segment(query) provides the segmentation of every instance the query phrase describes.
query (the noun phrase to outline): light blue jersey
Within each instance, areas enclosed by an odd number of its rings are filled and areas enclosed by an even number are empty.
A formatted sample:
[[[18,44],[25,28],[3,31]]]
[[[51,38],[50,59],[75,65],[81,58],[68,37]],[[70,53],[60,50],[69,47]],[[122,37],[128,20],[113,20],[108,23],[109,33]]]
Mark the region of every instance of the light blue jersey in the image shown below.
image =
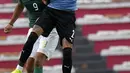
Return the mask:
[[[50,4],[49,2],[48,7],[60,10],[70,11],[74,11],[78,9],[77,8],[76,4],[77,0],[50,0]]]

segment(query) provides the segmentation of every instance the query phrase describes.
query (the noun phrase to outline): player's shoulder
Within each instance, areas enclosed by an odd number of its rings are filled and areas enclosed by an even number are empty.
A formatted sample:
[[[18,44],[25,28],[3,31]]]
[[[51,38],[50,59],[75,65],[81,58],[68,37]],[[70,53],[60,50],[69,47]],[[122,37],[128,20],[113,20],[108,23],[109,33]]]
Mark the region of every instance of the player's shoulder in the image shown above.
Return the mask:
[[[29,0],[19,0],[20,2],[25,3],[31,1]]]

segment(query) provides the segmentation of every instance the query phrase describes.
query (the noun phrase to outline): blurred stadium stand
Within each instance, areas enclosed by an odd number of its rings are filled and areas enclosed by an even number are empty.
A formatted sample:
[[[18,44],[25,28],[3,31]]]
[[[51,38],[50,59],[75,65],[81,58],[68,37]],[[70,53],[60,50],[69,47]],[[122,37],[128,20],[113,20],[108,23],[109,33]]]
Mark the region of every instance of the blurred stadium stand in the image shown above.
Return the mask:
[[[76,36],[74,44],[73,57],[73,68],[72,73],[130,73],[130,21],[130,0],[78,0],[78,8],[79,8],[76,12],[76,18],[77,18],[76,22],[77,26],[76,31]],[[24,11],[21,15],[20,17],[14,25],[14,27],[13,31],[9,34],[4,34],[3,29],[3,27],[7,24],[8,24],[10,18],[16,5],[17,0],[0,0],[0,73],[5,73],[9,72],[13,69],[14,69],[17,63],[19,57],[20,51],[23,45],[26,40],[26,35],[29,28],[28,27],[28,22],[29,22],[26,16],[26,8]],[[59,48],[59,46],[58,46],[56,51],[52,57],[52,59],[45,64],[44,67],[44,73],[62,73],[61,69],[62,59],[62,53]]]

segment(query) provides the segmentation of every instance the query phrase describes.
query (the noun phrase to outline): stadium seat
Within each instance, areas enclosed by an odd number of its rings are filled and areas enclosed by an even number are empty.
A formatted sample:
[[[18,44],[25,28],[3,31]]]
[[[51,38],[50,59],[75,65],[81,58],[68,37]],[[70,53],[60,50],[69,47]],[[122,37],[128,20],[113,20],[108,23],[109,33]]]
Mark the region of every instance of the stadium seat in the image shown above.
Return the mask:
[[[0,0],[0,4],[9,3],[13,2],[11,1],[13,0]]]
[[[7,52],[5,53],[1,53],[0,56],[0,68],[14,68],[17,63],[19,57],[19,53],[15,52],[10,53],[12,52]],[[52,56],[51,60],[50,60],[45,64],[44,65],[44,66],[48,66],[61,65],[61,61],[62,55],[60,51],[56,51],[54,52],[55,56]],[[7,48],[10,49],[12,48]],[[10,64],[9,66],[7,65]],[[19,52],[20,52],[20,51],[19,50]],[[5,66],[5,64],[6,64],[6,65]]]
[[[93,41],[103,41],[116,40],[120,40],[120,39],[122,40],[125,39],[123,40],[130,39],[130,34],[129,36],[130,30],[119,30],[115,31],[111,30],[103,30],[105,31],[101,30],[103,31],[97,31],[97,33],[93,34],[88,34],[87,39]]]
[[[130,71],[130,61],[124,61],[124,62],[120,64],[116,64],[113,66],[113,70],[118,71]]]
[[[120,73],[130,73],[130,71],[119,71],[121,72],[117,72]]]
[[[18,44],[16,45],[23,44],[24,44],[26,40],[26,37],[28,36],[24,35],[9,35],[11,36],[6,36],[6,39],[4,40],[0,40],[0,44],[1,46],[4,45],[15,45]]]
[[[128,55],[121,55],[119,56],[107,56],[106,58],[107,68],[112,69],[113,68],[115,64],[120,64],[125,61],[129,61],[130,60],[130,56]]]
[[[130,55],[130,46],[125,46],[122,45],[118,46],[111,46],[108,48],[107,49],[103,49],[100,53],[101,56],[117,56],[126,55]]]
[[[106,15],[100,14],[86,14],[82,17],[77,18],[76,23],[79,25],[85,25],[83,24],[90,25],[95,25],[107,23],[114,23],[112,24],[117,23],[126,23],[130,22],[129,20],[130,20],[129,16],[128,15],[116,14],[104,14]]]
[[[11,18],[13,12],[16,5],[16,3],[3,3],[5,4],[0,4],[0,19],[7,18]],[[24,12],[26,12],[26,9],[24,9],[23,14],[22,12],[21,17],[24,17]]]
[[[83,24],[82,31],[83,35],[86,36],[89,34],[96,33],[97,31],[101,31],[112,30],[114,31],[119,30],[129,30],[130,28],[130,27],[129,23],[125,22],[127,23],[115,23],[111,24],[113,23],[108,23],[96,24],[92,24],[86,25],[88,24],[84,25]],[[114,26],[114,27],[113,28],[113,26]]]
[[[130,61],[129,54],[130,51],[128,46],[130,45],[129,43],[130,41],[129,31],[130,27],[129,22],[129,2],[125,0],[109,0],[108,3],[106,3],[101,0],[100,1],[96,0],[86,0],[84,3],[84,0],[80,0],[78,4],[80,5],[77,7],[81,8],[75,13],[77,13],[76,15],[77,19],[76,24],[82,27],[82,33],[84,36],[88,36],[88,38],[87,39],[91,40],[89,41],[94,41],[94,50],[97,54],[101,54],[102,56],[106,58],[106,65],[108,69],[112,69],[115,64],[120,64],[124,62],[125,61]],[[130,71],[126,71],[127,70],[123,71],[116,71],[119,73],[129,73]],[[79,73],[86,73],[88,72],[84,72],[79,70]],[[102,17],[98,16],[96,15],[102,15]],[[97,72],[92,72],[95,73]],[[86,2],[86,6],[85,4]],[[99,73],[101,73],[100,71]],[[111,71],[110,73],[112,73]],[[96,37],[93,37],[94,36]],[[97,40],[98,39],[100,40]]]
[[[127,40],[115,40],[101,41],[96,41],[94,47],[94,51],[99,54],[100,54],[101,50],[105,49],[111,46],[120,46],[121,45],[126,46],[130,45],[129,41],[130,43],[130,39],[125,39]]]

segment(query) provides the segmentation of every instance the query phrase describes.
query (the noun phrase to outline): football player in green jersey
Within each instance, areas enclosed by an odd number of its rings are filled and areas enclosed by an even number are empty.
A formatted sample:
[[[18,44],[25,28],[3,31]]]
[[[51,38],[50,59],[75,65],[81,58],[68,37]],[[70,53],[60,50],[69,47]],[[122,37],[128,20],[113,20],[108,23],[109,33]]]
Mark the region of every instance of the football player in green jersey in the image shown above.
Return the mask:
[[[27,65],[26,70],[27,68],[27,73],[33,73],[33,70],[36,73],[43,73],[42,70],[43,63],[47,60],[49,60],[51,56],[52,53],[54,52],[58,42],[59,38],[59,37],[55,28],[54,28],[48,37],[44,37],[41,35],[35,43],[33,47],[32,53],[31,54],[29,58],[28,57]],[[28,32],[28,36],[31,33],[32,29],[33,26],[36,20],[38,19],[42,12],[45,7],[46,7],[45,2],[44,0],[44,2],[41,0],[19,0],[19,1],[16,7],[12,17],[8,25],[4,28],[4,32],[6,33],[10,33],[12,31],[13,25],[18,18],[22,12],[25,6],[28,12],[29,20],[30,21],[29,26],[30,28]],[[23,67],[19,65],[17,65],[15,72],[11,72],[14,73],[22,73]],[[34,68],[34,63],[35,59],[34,57],[36,56],[37,60],[35,64],[36,64],[37,67]],[[36,54],[36,52],[37,53],[37,57]],[[21,23],[20,25],[22,25]]]

